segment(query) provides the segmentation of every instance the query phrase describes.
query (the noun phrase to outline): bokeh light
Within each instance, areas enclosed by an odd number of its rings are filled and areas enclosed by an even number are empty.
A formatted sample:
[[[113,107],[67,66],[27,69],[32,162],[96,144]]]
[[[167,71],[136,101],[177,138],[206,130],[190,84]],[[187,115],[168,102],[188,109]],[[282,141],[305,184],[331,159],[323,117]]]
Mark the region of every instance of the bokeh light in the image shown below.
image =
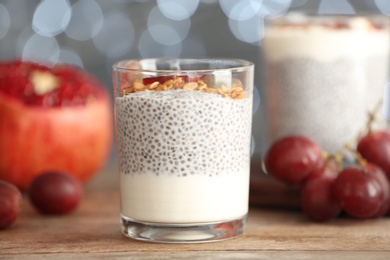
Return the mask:
[[[234,36],[241,41],[253,44],[259,43],[263,37],[264,31],[264,18],[272,18],[280,16],[287,12],[293,0],[238,0],[240,1],[233,0],[219,1],[222,10],[228,18],[229,27]]]
[[[229,19],[229,27],[235,37],[240,40],[244,42],[255,44],[256,44],[263,38],[264,34],[264,22],[263,18],[256,16],[255,16],[247,20],[239,21],[238,21],[231,19]]]
[[[307,3],[309,1],[307,0],[292,0],[291,3],[291,7],[298,7],[303,5]]]
[[[259,11],[258,15],[262,17],[271,18],[279,17],[283,15],[288,11],[291,6],[292,0],[263,0],[263,4]]]
[[[150,35],[152,36],[154,40],[162,44],[172,46],[170,45],[175,45],[179,43],[184,40],[188,33],[191,27],[191,23],[190,19],[186,19],[178,21],[169,19],[163,15],[158,7],[154,7],[148,16],[148,20],[147,24]]]
[[[0,39],[4,37],[7,33],[10,27],[11,22],[9,13],[7,9],[4,5],[0,3]]]
[[[68,40],[85,41],[91,40],[99,53],[108,58],[122,57],[129,54],[133,56],[178,55],[189,53],[198,53],[207,54],[208,44],[207,39],[197,39],[197,35],[191,35],[193,41],[187,41],[190,31],[194,27],[193,22],[201,23],[200,17],[207,19],[211,19],[209,12],[203,16],[206,9],[222,10],[226,17],[225,23],[232,36],[240,41],[254,45],[260,45],[264,32],[264,19],[271,19],[283,15],[291,8],[299,8],[304,5],[316,8],[319,14],[351,14],[355,13],[352,2],[347,0],[324,0],[320,1],[296,0],[193,0],[189,1],[175,0],[134,0],[130,2],[125,0],[106,1],[100,0],[43,0],[39,1],[7,1],[0,4],[0,40],[13,29],[19,33],[24,29],[19,24],[29,22],[34,32],[47,37],[55,37],[58,44],[67,44]],[[383,14],[390,15],[390,1],[384,0],[371,0],[371,8],[377,7]],[[148,50],[155,55],[146,54],[145,46],[153,46],[154,50]],[[191,42],[196,43],[194,51],[191,52],[192,47],[186,47]],[[143,13],[135,13],[134,7],[139,8]],[[138,46],[133,49],[136,39],[138,39]],[[30,16],[26,10],[32,10]],[[18,19],[12,17],[16,14],[18,15]],[[83,54],[79,53],[80,58],[83,59]],[[150,40],[147,44],[144,39]],[[146,8],[140,8],[143,4]],[[14,38],[18,37],[13,34]],[[19,44],[23,41],[19,40]]]
[[[59,57],[57,62],[59,63],[63,63],[75,65],[82,68],[84,67],[83,62],[79,54],[73,50],[69,49],[61,48],[60,50]]]
[[[27,41],[23,49],[22,54],[22,60],[36,61],[37,62],[55,64],[58,60],[60,52],[59,45],[57,41],[54,37],[48,37],[37,34],[33,34]]]
[[[71,11],[69,2],[66,0],[59,0],[55,1],[49,0],[42,0],[39,4],[35,10],[33,17],[32,24],[33,28],[35,32],[44,36],[53,36],[57,35],[61,33],[65,30],[69,23],[71,16]]]
[[[189,57],[191,56],[192,57],[198,56],[203,57],[207,56],[207,49],[204,43],[201,39],[197,39],[192,37],[188,37],[182,41],[182,50],[181,55]]]
[[[144,58],[167,57],[176,57],[180,56],[182,48],[182,44],[181,42],[177,44],[173,45],[163,45],[155,40],[150,33],[148,29],[146,29],[142,34],[139,40],[138,47],[138,51],[141,57]]]
[[[153,25],[148,28],[151,35],[156,41],[164,45],[174,45],[180,43],[182,40],[180,36],[175,29],[167,25],[161,24],[156,24],[158,25]]]
[[[65,31],[66,35],[71,38],[77,40],[81,41],[85,41],[91,39],[96,36],[99,31],[103,25],[103,13],[99,5],[96,1],[92,0],[80,0],[71,6],[71,19]]]
[[[21,57],[25,46],[27,41],[36,33],[32,30],[31,26],[27,26],[22,30],[20,31],[14,45],[15,45],[15,53],[17,57],[17,58]]]
[[[238,0],[240,1],[232,0],[228,0],[224,1],[220,1],[220,5],[225,14],[228,18],[233,20],[240,21],[247,20],[255,16],[260,10],[262,6],[263,5],[262,0]]]
[[[320,14],[355,14],[355,12],[352,6],[348,1],[344,0],[322,0],[319,5],[318,12]]]
[[[197,8],[199,4],[199,0],[184,1],[182,0],[157,0],[158,7],[163,14],[168,18],[174,20],[184,20],[190,18],[191,15],[193,15]]]
[[[135,35],[135,31],[132,23],[130,19],[125,15],[121,13],[113,13],[115,12],[107,14],[104,18],[104,22],[102,27],[98,34],[93,38],[93,42],[99,52],[106,56],[111,57],[118,57],[123,55],[127,53],[132,47],[134,43]]]
[[[200,0],[200,3],[203,4],[208,4],[209,5],[216,4],[220,1],[218,0]]]
[[[35,10],[36,4],[40,1],[22,1],[24,0],[14,1],[9,0],[7,1],[0,1],[6,8],[8,11],[11,21],[11,25],[10,30],[17,29],[21,30],[28,25],[29,26],[31,27],[31,21],[32,15],[31,11]]]
[[[390,1],[388,0],[374,0],[375,4],[382,14],[389,16],[390,16]]]

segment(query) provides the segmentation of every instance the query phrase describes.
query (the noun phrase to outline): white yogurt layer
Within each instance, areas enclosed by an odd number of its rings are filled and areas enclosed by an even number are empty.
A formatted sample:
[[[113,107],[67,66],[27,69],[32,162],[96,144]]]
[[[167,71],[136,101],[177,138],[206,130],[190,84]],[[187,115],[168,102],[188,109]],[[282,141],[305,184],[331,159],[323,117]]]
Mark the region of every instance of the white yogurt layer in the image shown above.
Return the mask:
[[[303,25],[286,26],[271,25],[267,26],[263,43],[264,50],[268,60],[273,61],[290,58],[309,58],[324,62],[330,62],[338,59],[349,58],[364,58],[376,56],[388,55],[390,42],[388,28],[376,29],[371,28],[367,20],[363,18],[355,18],[350,20],[350,23],[347,28],[334,28],[309,21],[303,20]]]
[[[230,173],[225,173],[220,176],[213,176],[195,175],[184,177],[171,176],[167,175],[156,176],[152,173],[146,173],[137,175],[121,174],[121,214],[136,221],[160,223],[190,224],[210,222],[216,222],[235,219],[242,217],[248,212],[249,176],[249,169],[243,169],[242,172]]]
[[[144,91],[116,98],[117,126],[119,145],[119,159],[122,206],[122,216],[138,221],[173,224],[178,223],[182,224],[212,222],[230,220],[244,216],[248,209],[248,196],[251,128],[252,112],[252,97],[238,100],[223,97],[217,94],[210,94],[197,91],[171,90],[167,91]]]

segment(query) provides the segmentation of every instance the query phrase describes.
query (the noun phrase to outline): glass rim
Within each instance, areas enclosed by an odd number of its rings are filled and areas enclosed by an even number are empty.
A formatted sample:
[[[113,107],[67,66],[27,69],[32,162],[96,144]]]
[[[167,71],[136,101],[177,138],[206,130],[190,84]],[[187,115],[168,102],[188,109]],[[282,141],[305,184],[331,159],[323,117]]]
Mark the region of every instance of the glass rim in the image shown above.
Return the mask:
[[[355,19],[367,19],[368,21],[378,25],[387,26],[389,25],[389,21],[388,16],[380,13],[371,13],[359,12],[352,14],[326,14],[328,13],[320,14],[316,13],[318,12],[304,11],[297,11],[293,10],[288,12],[285,15],[278,17],[265,18],[265,25],[271,25],[281,23],[287,23],[306,24],[309,22],[325,23],[330,21],[335,22],[342,23],[346,23],[350,20]]]
[[[118,72],[141,72],[164,73],[168,74],[173,73],[207,73],[219,71],[244,71],[249,69],[253,69],[255,63],[242,59],[236,58],[214,57],[180,57],[178,58],[154,58],[126,59],[116,62],[112,65],[113,71]],[[125,64],[129,64],[131,62],[158,62],[156,61],[166,62],[170,61],[189,62],[201,62],[211,64],[214,62],[225,62],[223,61],[233,62],[234,66],[228,66],[219,68],[201,69],[153,69],[133,68],[125,66]]]

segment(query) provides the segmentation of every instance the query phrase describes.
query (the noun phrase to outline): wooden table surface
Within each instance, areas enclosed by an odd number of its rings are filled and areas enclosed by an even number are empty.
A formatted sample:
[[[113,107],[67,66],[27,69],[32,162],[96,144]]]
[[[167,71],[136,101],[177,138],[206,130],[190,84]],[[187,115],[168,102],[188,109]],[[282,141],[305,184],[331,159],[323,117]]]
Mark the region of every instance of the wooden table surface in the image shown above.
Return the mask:
[[[355,220],[347,218],[340,218],[327,223],[314,223],[307,220],[299,210],[285,209],[278,209],[261,206],[252,206],[250,210],[245,234],[237,238],[221,242],[197,244],[160,244],[135,241],[124,236],[120,233],[119,213],[119,194],[117,188],[117,178],[116,167],[111,166],[106,168],[87,184],[84,198],[78,209],[71,214],[63,216],[46,216],[40,215],[33,210],[26,200],[20,217],[10,229],[0,232],[0,259],[91,259],[102,258],[115,259],[119,258],[144,259],[280,259],[390,259],[390,218],[373,220]]]

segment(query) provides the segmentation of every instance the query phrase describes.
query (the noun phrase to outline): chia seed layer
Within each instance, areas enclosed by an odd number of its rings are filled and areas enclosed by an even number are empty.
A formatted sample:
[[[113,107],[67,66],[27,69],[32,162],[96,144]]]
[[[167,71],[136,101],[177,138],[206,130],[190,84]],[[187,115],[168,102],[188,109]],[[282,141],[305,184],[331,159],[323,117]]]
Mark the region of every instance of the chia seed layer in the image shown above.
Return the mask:
[[[267,81],[268,131],[271,142],[283,136],[294,134],[303,134],[315,139],[323,148],[331,152],[335,152],[348,142],[352,140],[364,126],[367,120],[368,112],[373,109],[382,96],[387,76],[386,56],[366,59],[362,57],[340,59],[330,62],[320,62],[314,59],[302,58],[289,58],[267,64]]]
[[[184,176],[197,174],[214,176],[222,174],[241,171],[243,167],[248,168],[250,157],[250,140],[252,113],[252,98],[236,99],[224,98],[219,95],[196,91],[176,90],[166,91],[148,91],[138,92],[116,98],[117,127],[119,142],[119,162],[121,174],[138,174],[151,173],[157,175],[169,175]]]

